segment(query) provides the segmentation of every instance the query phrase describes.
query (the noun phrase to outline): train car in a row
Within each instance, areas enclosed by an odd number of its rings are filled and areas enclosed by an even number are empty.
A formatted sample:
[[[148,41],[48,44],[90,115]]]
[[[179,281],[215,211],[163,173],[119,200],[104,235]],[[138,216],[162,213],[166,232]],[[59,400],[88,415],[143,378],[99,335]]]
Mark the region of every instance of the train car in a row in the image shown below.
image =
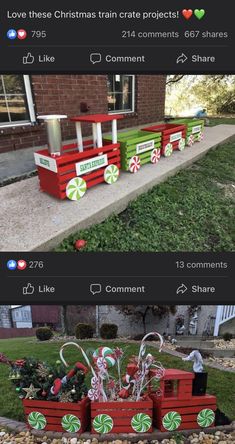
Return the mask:
[[[64,115],[58,115],[38,116],[46,123],[48,139],[48,149],[40,150],[34,154],[38,172],[41,190],[59,199],[68,199],[76,201],[83,197],[89,188],[103,182],[112,185],[117,181],[121,170],[137,173],[142,166],[147,163],[157,164],[161,156],[168,157],[176,150],[183,151],[186,145],[191,146],[197,141],[201,141],[203,137],[204,120],[185,119],[174,122],[126,132],[117,132],[117,121],[124,117],[120,115],[97,114],[77,117],[70,119],[76,125],[77,143],[66,145],[62,144],[60,120],[68,117]],[[81,123],[92,124],[92,140],[83,140]],[[102,123],[112,122],[112,134],[103,137],[102,131]]]

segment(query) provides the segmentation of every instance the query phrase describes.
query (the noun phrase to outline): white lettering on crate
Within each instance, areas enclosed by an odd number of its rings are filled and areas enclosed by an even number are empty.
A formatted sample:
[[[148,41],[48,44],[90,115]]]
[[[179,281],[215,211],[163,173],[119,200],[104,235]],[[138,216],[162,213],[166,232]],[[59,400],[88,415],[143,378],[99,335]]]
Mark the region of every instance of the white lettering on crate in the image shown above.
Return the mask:
[[[34,153],[35,163],[36,165],[53,172],[57,173],[58,169],[57,168],[57,164],[55,159],[36,153]]]
[[[192,127],[192,134],[193,134],[197,133],[201,131],[202,127],[201,125],[197,125],[199,126]]]
[[[139,154],[140,154],[147,151],[154,149],[154,140],[149,140],[151,141],[144,142],[136,145],[136,153]]]
[[[170,142],[172,142],[180,140],[182,137],[182,132],[178,132],[173,134],[170,136]]]
[[[108,165],[108,159],[107,154],[98,156],[92,158],[76,163],[76,172],[77,176],[79,176],[90,172],[98,169],[107,165]]]

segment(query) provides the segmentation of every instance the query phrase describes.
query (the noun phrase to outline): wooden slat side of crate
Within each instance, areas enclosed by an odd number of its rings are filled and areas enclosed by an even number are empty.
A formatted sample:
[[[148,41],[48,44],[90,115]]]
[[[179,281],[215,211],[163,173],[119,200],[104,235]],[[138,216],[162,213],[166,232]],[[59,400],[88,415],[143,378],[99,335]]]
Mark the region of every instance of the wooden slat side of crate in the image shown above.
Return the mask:
[[[186,399],[183,400],[178,398],[166,398],[162,399],[154,394],[150,395],[153,402],[153,425],[163,432],[169,429],[166,429],[163,424],[165,416],[173,412],[179,413],[181,420],[176,430],[184,430],[193,428],[200,429],[201,427],[198,422],[197,419],[200,412],[206,409],[215,412],[216,408],[216,397],[211,395],[199,396],[193,396],[190,400]],[[213,427],[214,421],[208,426],[209,427]]]
[[[150,400],[135,402],[101,402],[103,403],[95,402],[91,402],[91,431],[96,434],[99,433],[97,430],[97,424],[101,426],[106,424],[110,425],[106,430],[100,431],[100,433],[139,433],[152,432],[152,411],[153,403],[151,399]],[[136,417],[139,413],[143,417]],[[142,428],[142,427],[148,428],[146,430]],[[135,429],[139,427],[138,431]]]
[[[198,135],[204,131],[205,121],[202,119],[180,119],[173,122],[177,123],[175,124],[180,123],[185,124],[187,129],[186,135],[188,139],[192,134],[194,136],[197,141],[197,139]]]
[[[179,143],[182,139],[186,140],[186,125],[164,124],[159,124],[161,125],[157,125],[148,127],[142,129],[142,131],[155,132],[161,132],[162,134],[162,138],[161,140],[162,142],[161,147],[163,151],[167,144],[171,143],[173,147],[173,151],[179,149]]]
[[[118,142],[120,143],[121,155],[121,168],[125,171],[129,171],[130,161],[133,156],[138,156],[140,160],[141,165],[151,162],[151,155],[153,150],[161,147],[161,133],[145,133],[141,131],[134,130],[118,134]],[[105,141],[111,140],[111,136],[105,136]]]
[[[54,159],[49,156],[47,150],[42,150],[36,153],[43,161],[51,163],[51,169],[47,169],[42,166],[38,166],[38,170],[41,190],[46,192],[60,199],[66,199],[66,188],[68,181],[77,176],[76,168],[76,164],[99,156],[107,156],[107,162],[105,166],[85,174],[80,174],[79,177],[82,177],[86,182],[88,188],[100,183],[104,182],[104,171],[107,165],[114,164],[120,169],[121,165],[120,148],[120,144],[107,144],[101,148],[91,149],[91,141],[87,141],[84,146],[84,152],[79,152],[74,149],[74,144],[64,147],[62,155]]]
[[[90,401],[88,397],[77,403],[69,403],[44,401],[30,400],[22,400],[28,428],[40,430],[62,432],[67,432],[70,425],[74,425],[77,433],[81,433],[85,432],[90,424]]]

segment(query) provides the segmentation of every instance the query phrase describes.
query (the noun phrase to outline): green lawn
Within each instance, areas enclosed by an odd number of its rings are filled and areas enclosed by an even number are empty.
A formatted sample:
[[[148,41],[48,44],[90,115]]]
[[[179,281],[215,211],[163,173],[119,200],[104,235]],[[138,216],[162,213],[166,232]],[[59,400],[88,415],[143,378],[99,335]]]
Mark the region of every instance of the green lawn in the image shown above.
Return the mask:
[[[16,338],[18,339],[0,340],[0,352],[2,352],[12,359],[17,359],[30,356],[53,363],[58,359],[60,346],[63,344],[59,342],[39,342],[32,338]],[[219,408],[232,419],[235,419],[234,386],[235,388],[235,374],[208,368],[208,392],[217,396]],[[4,416],[20,420],[24,419],[23,411],[20,400],[19,400],[12,384],[8,379],[9,370],[7,366],[0,364],[0,416]],[[173,357],[164,353],[159,354],[155,348],[149,347],[149,352],[156,356],[166,368],[179,368],[187,370],[191,370],[192,367],[190,363],[184,363],[181,359]],[[115,342],[115,345],[110,341],[104,341],[111,346],[117,346],[122,347],[125,351],[125,357],[123,363],[123,373],[129,357],[138,353],[139,347],[138,343],[129,345]],[[66,352],[66,358],[71,365],[81,359],[80,352],[74,348],[70,347]],[[85,350],[93,350],[105,342],[96,343],[87,341],[81,343]]]
[[[234,218],[235,180],[235,143],[231,142],[208,153],[204,158],[187,169],[180,172],[175,176],[156,186],[151,190],[139,197],[129,205],[125,211],[118,215],[111,216],[102,223],[76,233],[68,237],[55,250],[60,252],[75,251],[74,242],[78,239],[85,239],[87,244],[83,251],[98,252],[134,251],[149,252],[172,252],[181,251],[208,252],[234,251],[235,245]],[[190,149],[197,149],[196,146]]]
[[[212,118],[208,117],[209,121],[209,126],[214,126],[222,124],[226,124],[235,125],[235,117],[218,117]]]

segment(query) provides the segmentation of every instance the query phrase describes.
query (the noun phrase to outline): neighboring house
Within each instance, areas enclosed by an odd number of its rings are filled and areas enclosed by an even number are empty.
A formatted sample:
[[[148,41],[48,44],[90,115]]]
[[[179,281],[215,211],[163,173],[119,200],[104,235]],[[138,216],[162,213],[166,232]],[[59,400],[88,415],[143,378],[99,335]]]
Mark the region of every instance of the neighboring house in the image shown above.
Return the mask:
[[[235,306],[222,306],[209,305],[205,306],[201,306],[197,311],[197,323],[195,331],[196,335],[204,335],[202,334],[215,335],[222,334],[227,331],[235,334]],[[118,332],[119,336],[133,336],[143,333],[143,327],[141,319],[139,318],[124,315],[118,311],[115,306],[102,305],[97,307],[97,318],[99,326],[103,323],[114,323],[118,325]],[[176,323],[179,318],[183,319],[185,327],[185,334],[188,334],[190,329],[190,321],[192,318],[188,310],[189,306],[178,305],[176,314],[174,315],[166,316],[161,319],[149,313],[146,320],[146,328],[147,332],[153,331],[157,331],[162,334],[165,333],[172,335],[176,335]]]
[[[166,75],[123,75],[117,74],[114,75],[0,75],[0,153],[26,148],[44,146],[47,142],[45,126],[37,120],[37,115],[54,114],[65,114],[69,117],[81,115],[100,113],[122,113],[125,117],[118,125],[119,129],[158,121],[164,119]],[[62,122],[62,134],[65,141],[76,139],[75,125],[67,120]],[[86,137],[91,134],[91,129],[86,125],[83,133]]]
[[[60,306],[54,305],[24,305],[20,306],[11,308],[11,315],[14,328],[36,328],[42,326],[49,326],[54,329],[58,329],[61,325],[60,316]]]
[[[11,328],[12,326],[12,321],[11,317],[10,306],[8,305],[0,305],[0,328]]]

